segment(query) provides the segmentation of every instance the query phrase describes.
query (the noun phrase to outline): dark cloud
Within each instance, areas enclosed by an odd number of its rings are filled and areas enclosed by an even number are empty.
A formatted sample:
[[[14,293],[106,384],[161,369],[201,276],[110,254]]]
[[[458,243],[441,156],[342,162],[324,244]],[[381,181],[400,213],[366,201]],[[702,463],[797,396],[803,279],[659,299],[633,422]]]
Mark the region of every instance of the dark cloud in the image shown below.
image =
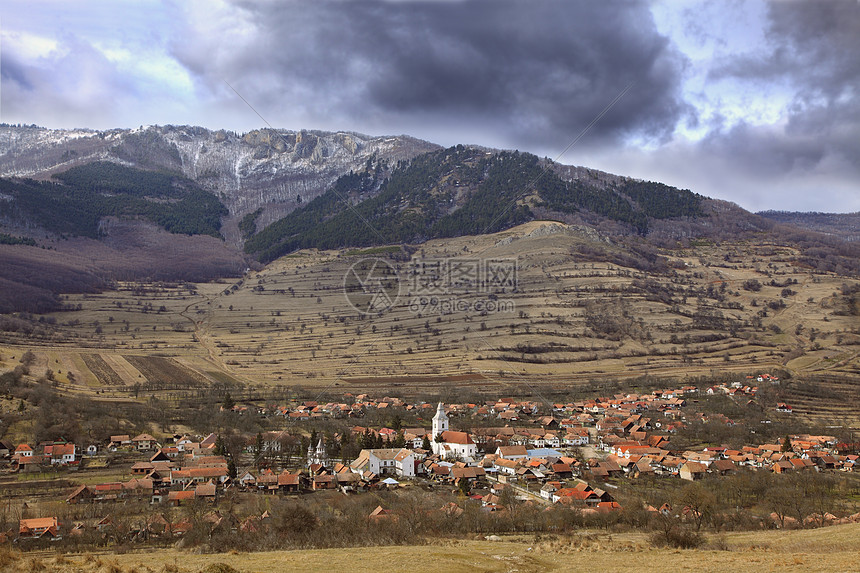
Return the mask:
[[[826,186],[841,177],[860,178],[860,99],[857,92],[860,82],[860,3],[853,1],[827,1],[823,2],[781,2],[768,5],[767,51],[719,63],[709,72],[712,80],[735,80],[754,89],[765,82],[783,87],[792,96],[781,123],[765,127],[741,123],[729,129],[715,129],[702,143],[703,150],[736,161],[736,166],[760,177],[779,175],[793,176],[817,173],[821,177],[812,190],[808,185],[797,192],[826,192]],[[855,200],[853,208],[860,206]]]
[[[74,37],[67,37],[59,45],[57,50],[34,61],[23,56],[10,47],[4,46],[2,57],[2,105],[4,117],[16,117],[25,123],[38,123],[42,125],[69,127],[114,127],[130,101],[137,100],[139,95],[130,79],[125,76],[93,46]]]
[[[631,82],[634,88],[592,129],[591,142],[617,143],[632,135],[665,140],[687,109],[679,94],[684,59],[656,29],[647,4],[637,2],[495,1],[468,2],[326,2],[236,3],[248,30],[235,39],[211,38],[204,27],[174,45],[176,57],[213,87],[224,78],[274,114],[287,117],[297,108],[316,121],[361,118],[380,129],[399,132],[424,126],[451,130],[459,140],[474,141],[467,128],[493,141],[561,149]]]
[[[582,0],[399,0],[167,2],[155,9],[112,2],[85,8],[35,0],[4,12],[2,120],[60,127],[118,127],[157,123],[190,123],[241,130],[259,127],[260,120],[223,82],[228,81],[274,126],[409,134],[443,144],[475,143],[556,156],[629,84],[633,87],[562,160],[633,176],[664,181],[756,209],[860,210],[856,183],[860,178],[860,3],[854,1],[770,2],[764,15],[747,2],[701,4],[686,8],[628,0],[597,2]],[[738,55],[739,46],[749,46],[750,53]],[[50,8],[55,18],[40,16]]]
[[[26,91],[31,91],[35,88],[32,83],[28,78],[25,68],[14,55],[6,51],[0,54],[0,81],[4,82],[4,87],[9,87],[13,89],[18,89]]]

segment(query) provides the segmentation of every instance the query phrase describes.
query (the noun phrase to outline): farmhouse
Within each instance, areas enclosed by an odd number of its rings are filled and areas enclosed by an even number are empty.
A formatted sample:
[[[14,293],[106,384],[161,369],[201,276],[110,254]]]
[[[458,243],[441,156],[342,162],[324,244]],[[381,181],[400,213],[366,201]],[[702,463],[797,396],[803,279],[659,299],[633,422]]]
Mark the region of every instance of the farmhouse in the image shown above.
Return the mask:
[[[526,447],[522,445],[516,445],[514,446],[499,446],[495,453],[500,458],[510,460],[515,460],[524,458],[528,456],[528,453]]]
[[[157,442],[155,438],[149,434],[143,433],[131,439],[133,445],[136,450],[140,451],[144,451],[153,449],[157,446]]]
[[[680,478],[689,481],[694,481],[703,478],[706,474],[706,466],[694,461],[689,461],[680,466],[679,472]]]
[[[19,522],[19,537],[24,538],[31,538],[46,537],[56,539],[60,539],[59,530],[59,523],[57,517],[48,517],[44,518],[22,519]]]
[[[416,473],[416,463],[414,451],[403,448],[389,448],[385,449],[365,449],[361,451],[357,459],[350,464],[351,470],[362,473],[368,471],[376,475],[395,474],[402,477],[414,477]]]

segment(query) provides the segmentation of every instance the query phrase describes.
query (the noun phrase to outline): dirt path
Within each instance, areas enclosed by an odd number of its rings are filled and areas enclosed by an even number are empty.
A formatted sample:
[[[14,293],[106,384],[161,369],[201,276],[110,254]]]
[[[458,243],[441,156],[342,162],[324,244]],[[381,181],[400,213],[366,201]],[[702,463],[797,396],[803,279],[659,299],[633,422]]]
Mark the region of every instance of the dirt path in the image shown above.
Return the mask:
[[[199,294],[204,299],[191,302],[181,311],[178,314],[187,320],[192,324],[196,341],[200,346],[206,350],[210,362],[216,367],[229,374],[235,378],[246,383],[251,383],[245,377],[229,368],[221,358],[215,344],[212,340],[208,328],[208,323],[211,317],[212,309],[217,299],[211,295]],[[192,307],[205,305],[206,310],[201,320],[197,320],[192,313]]]

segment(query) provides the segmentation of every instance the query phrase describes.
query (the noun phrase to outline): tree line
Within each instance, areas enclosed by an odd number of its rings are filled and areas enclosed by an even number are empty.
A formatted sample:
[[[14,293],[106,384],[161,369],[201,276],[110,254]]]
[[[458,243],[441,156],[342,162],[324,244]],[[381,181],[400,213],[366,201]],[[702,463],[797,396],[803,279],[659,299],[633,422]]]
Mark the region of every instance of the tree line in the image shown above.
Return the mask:
[[[491,154],[461,145],[424,154],[392,169],[387,178],[385,170],[367,168],[362,172],[343,175],[326,193],[250,237],[245,245],[245,251],[266,262],[300,248],[325,249],[405,242],[415,243],[437,238],[496,232],[535,219],[526,201],[532,194],[539,197],[537,205],[563,214],[585,210],[626,225],[639,234],[647,234],[649,218],[703,217],[700,195],[657,183],[631,181],[618,188],[603,188],[581,181],[565,182],[554,172],[545,169],[537,156],[516,151]],[[249,231],[253,220],[249,215],[246,227]]]
[[[192,235],[200,234],[220,237],[221,218],[229,212],[216,196],[200,188],[194,182],[174,174],[141,170],[105,162],[97,162],[74,168],[54,176],[54,181],[37,181],[30,179],[0,179],[0,193],[11,196],[14,200],[0,202],[0,216],[31,226],[36,226],[57,234],[98,238],[100,219],[109,216],[145,219],[162,227],[172,233]]]

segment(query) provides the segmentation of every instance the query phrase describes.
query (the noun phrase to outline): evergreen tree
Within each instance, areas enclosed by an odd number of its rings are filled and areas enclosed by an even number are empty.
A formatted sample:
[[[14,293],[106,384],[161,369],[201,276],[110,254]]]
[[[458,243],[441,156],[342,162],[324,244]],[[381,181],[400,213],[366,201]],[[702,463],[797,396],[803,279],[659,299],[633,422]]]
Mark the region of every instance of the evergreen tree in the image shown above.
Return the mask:
[[[256,436],[254,445],[253,449],[253,453],[256,460],[261,456],[263,449],[264,443],[263,439],[262,434],[258,432]]]
[[[396,431],[400,431],[402,427],[402,418],[398,415],[394,415],[390,422],[389,421],[388,427]]]
[[[300,450],[298,454],[300,458],[305,456],[309,447],[310,441],[308,437],[302,436],[300,440],[300,445],[299,443]]]
[[[346,463],[355,457],[355,445],[352,439],[352,433],[348,430],[341,433],[340,446],[341,462]]]
[[[325,442],[327,450],[327,454],[331,457],[334,457],[340,454],[341,442],[335,439],[334,435],[330,432],[325,433]]]
[[[468,496],[471,490],[469,482],[466,478],[460,478],[458,485],[458,489],[460,493],[464,496]]]

